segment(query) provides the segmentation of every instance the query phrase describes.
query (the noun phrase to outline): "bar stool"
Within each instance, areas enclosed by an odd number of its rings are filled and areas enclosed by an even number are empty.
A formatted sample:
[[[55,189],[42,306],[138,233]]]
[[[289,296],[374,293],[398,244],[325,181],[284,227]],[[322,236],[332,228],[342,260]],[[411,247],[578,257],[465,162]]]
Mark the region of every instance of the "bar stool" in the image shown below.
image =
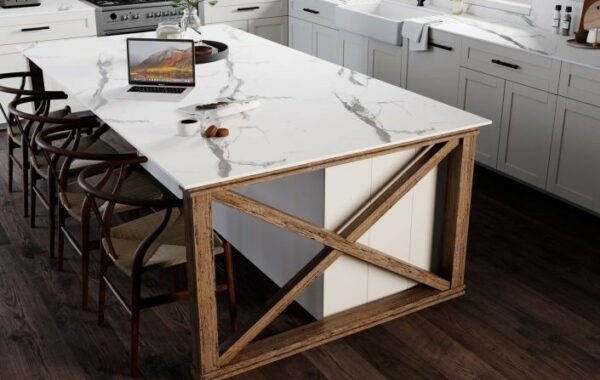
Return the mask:
[[[137,363],[138,359],[140,310],[188,298],[189,291],[176,289],[171,293],[142,298],[141,293],[142,275],[147,272],[181,267],[185,268],[186,262],[185,220],[182,210],[182,201],[165,189],[160,197],[130,197],[120,190],[127,187],[127,181],[137,173],[145,172],[140,164],[146,161],[144,157],[105,162],[86,168],[79,174],[78,181],[91,202],[93,212],[101,223],[102,236],[101,241],[101,281],[99,295],[98,323],[103,324],[107,286],[131,317],[131,335],[130,368],[132,377],[138,375]],[[230,243],[213,233],[213,255],[223,254],[225,265],[225,283],[217,285],[217,292],[227,292],[232,329],[235,330],[236,323],[235,292],[232,257]],[[113,213],[117,204],[150,208],[157,211],[149,215],[118,225],[113,225]],[[131,302],[128,303],[107,275],[109,265],[113,265],[131,280]],[[109,179],[115,175],[119,176],[117,183],[109,185]]]
[[[8,177],[8,188],[9,192],[13,191],[14,166],[21,170],[21,174],[23,194],[23,208],[24,216],[28,218],[29,212],[29,150],[27,144],[23,142],[21,130],[17,126],[16,116],[8,111],[8,105],[4,105],[0,103],[0,110],[7,123]],[[43,92],[25,89],[27,80],[32,74],[28,72],[14,72],[0,74],[0,92],[3,93],[14,95],[13,100],[17,100],[24,96],[51,94],[56,94],[61,93],[51,91],[47,92]],[[53,117],[65,117],[69,112],[69,108],[65,108],[48,113]],[[5,82],[11,80],[19,82],[17,87],[8,87]],[[21,150],[20,158],[15,155],[15,150]]]

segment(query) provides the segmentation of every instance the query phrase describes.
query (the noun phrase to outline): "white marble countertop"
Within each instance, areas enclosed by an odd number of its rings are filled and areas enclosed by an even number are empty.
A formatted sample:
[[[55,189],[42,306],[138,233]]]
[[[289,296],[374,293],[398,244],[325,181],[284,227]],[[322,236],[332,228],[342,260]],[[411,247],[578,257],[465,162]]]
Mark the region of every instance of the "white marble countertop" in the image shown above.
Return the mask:
[[[76,0],[41,0],[41,4],[38,6],[14,8],[0,8],[0,20],[4,19],[13,18],[31,17],[31,16],[48,14],[69,12],[88,11],[93,14],[95,10],[94,7],[82,1]]]
[[[432,25],[431,28],[474,39],[557,59],[566,62],[573,63],[595,68],[600,68],[600,50],[579,49],[567,45],[566,41],[575,37],[569,37],[557,35],[549,31],[533,27],[488,20],[473,16],[465,15],[461,16],[443,15],[443,22]],[[439,16],[432,16],[432,18],[439,18]]]
[[[149,159],[148,168],[158,179],[176,194],[181,194],[181,190],[207,186],[217,183],[382,147],[417,141],[450,133],[468,130],[489,124],[488,120],[360,74],[225,25],[210,25],[203,29],[204,38],[226,42],[230,48],[229,59],[196,66],[197,88],[180,103],[124,100],[113,98],[115,92],[127,85],[126,52],[125,39],[134,35],[87,38],[47,42],[21,47],[22,52],[43,69],[44,73],[62,85],[70,96],[94,112]],[[175,110],[180,106],[210,101],[222,96],[241,98],[256,97],[262,103],[259,108],[247,113],[219,120],[218,124],[231,130],[228,138],[208,139],[200,136],[180,137],[176,135],[176,122],[184,117]]]

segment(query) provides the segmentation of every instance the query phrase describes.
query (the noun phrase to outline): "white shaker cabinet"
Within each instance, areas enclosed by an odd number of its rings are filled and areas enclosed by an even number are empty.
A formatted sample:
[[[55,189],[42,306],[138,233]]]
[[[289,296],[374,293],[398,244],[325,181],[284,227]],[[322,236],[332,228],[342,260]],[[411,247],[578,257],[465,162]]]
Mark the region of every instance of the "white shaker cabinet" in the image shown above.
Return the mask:
[[[505,85],[506,81],[502,79],[475,71],[469,69],[461,68],[460,73],[460,81],[458,101],[458,107],[491,120],[493,124],[482,129],[477,139],[476,150],[476,158],[477,162],[493,168],[497,167],[498,150],[500,139],[500,129],[502,117],[504,93]]]
[[[379,42],[371,39],[369,40],[368,59],[368,74],[375,78],[400,87],[402,83],[402,47]]]
[[[290,47],[308,54],[313,54],[313,35],[312,28],[313,24],[310,22],[298,19],[294,17],[289,17],[289,43]]]
[[[267,18],[251,20],[248,21],[248,31],[251,33],[280,44],[287,45],[288,43],[288,24],[287,17],[274,17],[272,18]]]
[[[547,185],[547,190],[556,195],[588,209],[600,213],[600,108],[577,101],[559,97],[556,115]]]
[[[317,24],[313,24],[313,55],[320,58],[336,64],[341,65],[343,60],[339,42],[339,31],[334,29],[328,28]]]
[[[545,188],[547,175],[557,99],[557,95],[511,82],[507,82],[505,89],[498,162],[498,169],[516,178],[539,188]]]
[[[406,75],[406,88],[411,91],[442,102],[452,106],[458,106],[459,70],[461,57],[460,46],[460,37],[453,35],[436,31],[432,31],[428,50],[424,51],[412,51],[405,49],[408,53]]]
[[[344,31],[340,31],[340,37],[339,39],[343,66],[357,72],[368,75],[369,71],[369,61],[368,57],[369,53],[369,39],[365,37]]]

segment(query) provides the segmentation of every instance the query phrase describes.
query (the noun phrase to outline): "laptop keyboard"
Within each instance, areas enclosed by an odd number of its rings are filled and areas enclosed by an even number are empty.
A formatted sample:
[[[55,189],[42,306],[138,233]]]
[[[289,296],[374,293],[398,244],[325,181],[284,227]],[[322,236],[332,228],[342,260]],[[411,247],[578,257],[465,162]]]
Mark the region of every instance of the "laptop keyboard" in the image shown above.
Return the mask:
[[[133,86],[127,91],[129,92],[152,93],[159,93],[176,94],[180,94],[184,92],[186,88],[173,87],[157,86]]]

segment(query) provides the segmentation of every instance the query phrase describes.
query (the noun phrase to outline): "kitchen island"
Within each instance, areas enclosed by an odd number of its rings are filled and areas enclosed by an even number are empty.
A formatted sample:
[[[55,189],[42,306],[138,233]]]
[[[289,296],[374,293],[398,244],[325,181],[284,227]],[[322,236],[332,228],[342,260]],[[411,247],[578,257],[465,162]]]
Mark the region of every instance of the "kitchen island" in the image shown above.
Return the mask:
[[[184,198],[187,221],[190,288],[195,296],[192,309],[197,353],[194,358],[200,378],[220,378],[239,373],[463,294],[466,243],[475,140],[480,127],[489,124],[487,120],[224,25],[217,25],[204,28],[202,37],[227,43],[231,51],[227,60],[196,66],[196,89],[180,103],[121,100],[116,95],[127,83],[125,36],[80,39],[27,45],[20,48],[35,69],[59,83],[68,94],[100,117],[148,159],[147,170],[174,193]],[[214,260],[210,252],[212,225],[282,288],[252,326],[245,326],[219,349],[215,305]],[[215,122],[232,131],[226,139],[208,140],[199,135],[189,138],[175,136],[179,106],[211,101],[223,96],[258,99],[262,105],[256,110]],[[304,291],[301,303],[317,318],[317,322],[252,343],[261,331]]]

